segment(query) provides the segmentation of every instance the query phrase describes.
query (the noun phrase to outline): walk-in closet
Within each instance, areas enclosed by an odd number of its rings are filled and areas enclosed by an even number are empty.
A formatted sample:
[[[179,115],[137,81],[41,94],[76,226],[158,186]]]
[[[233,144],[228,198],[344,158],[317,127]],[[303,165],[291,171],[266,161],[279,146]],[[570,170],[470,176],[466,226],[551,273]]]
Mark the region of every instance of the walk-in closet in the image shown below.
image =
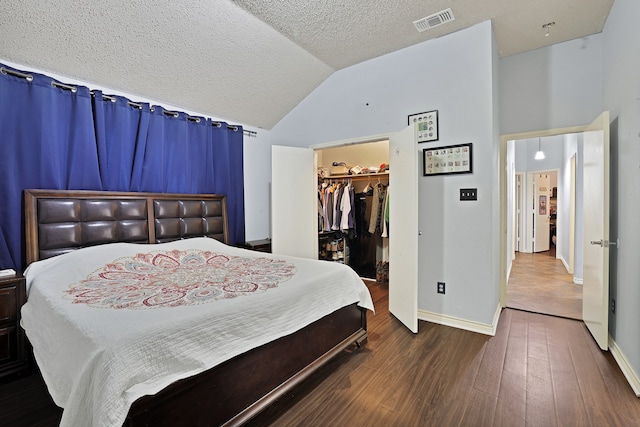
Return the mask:
[[[389,212],[389,175],[391,171],[389,164],[389,141],[378,141],[316,150],[318,170],[318,258],[348,264],[363,278],[374,279],[383,284],[388,284],[389,252],[388,226]]]

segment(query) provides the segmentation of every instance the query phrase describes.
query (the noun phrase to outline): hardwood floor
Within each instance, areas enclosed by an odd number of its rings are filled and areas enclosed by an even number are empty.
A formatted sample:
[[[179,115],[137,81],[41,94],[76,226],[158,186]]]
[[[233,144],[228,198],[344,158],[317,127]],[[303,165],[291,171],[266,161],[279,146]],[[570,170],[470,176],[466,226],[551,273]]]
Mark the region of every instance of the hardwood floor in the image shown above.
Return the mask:
[[[508,309],[502,312],[496,336],[491,337],[420,321],[419,334],[413,335],[402,326],[387,311],[386,291],[370,285],[378,313],[370,318],[370,341],[364,348],[354,353],[341,356],[280,402],[252,422],[250,426],[501,426],[640,426],[640,401],[633,392],[610,354],[599,349],[581,322],[573,320]]]
[[[507,287],[507,307],[539,313],[571,318],[582,320],[582,285],[574,285],[572,275],[568,274],[562,262],[555,257],[555,250],[551,252],[531,253],[516,253]]]
[[[369,341],[362,349],[341,354],[248,424],[254,426],[398,426],[640,426],[640,400],[635,396],[609,352],[600,351],[582,322],[510,309],[503,310],[496,335],[492,337],[421,321],[418,334],[412,334],[388,313],[387,289],[370,283],[377,313],[369,316]],[[55,426],[60,414],[48,398],[45,387],[36,376],[0,386],[0,425],[23,426]]]

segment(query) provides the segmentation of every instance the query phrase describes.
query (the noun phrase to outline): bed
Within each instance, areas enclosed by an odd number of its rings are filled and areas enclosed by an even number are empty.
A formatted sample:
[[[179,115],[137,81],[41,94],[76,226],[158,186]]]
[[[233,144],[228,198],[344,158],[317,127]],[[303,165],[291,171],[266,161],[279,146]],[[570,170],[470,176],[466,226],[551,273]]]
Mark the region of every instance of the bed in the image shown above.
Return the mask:
[[[64,408],[62,425],[242,425],[343,350],[366,342],[366,311],[373,308],[370,295],[353,270],[340,264],[271,255],[228,246],[226,199],[220,195],[200,195],[38,190],[25,190],[25,221],[28,299],[22,310],[22,323],[34,350],[34,356],[55,402]],[[184,272],[199,267],[196,280]],[[164,267],[173,273],[170,279],[159,275]],[[148,283],[160,281],[170,286],[150,287]],[[119,286],[128,292],[112,291]]]

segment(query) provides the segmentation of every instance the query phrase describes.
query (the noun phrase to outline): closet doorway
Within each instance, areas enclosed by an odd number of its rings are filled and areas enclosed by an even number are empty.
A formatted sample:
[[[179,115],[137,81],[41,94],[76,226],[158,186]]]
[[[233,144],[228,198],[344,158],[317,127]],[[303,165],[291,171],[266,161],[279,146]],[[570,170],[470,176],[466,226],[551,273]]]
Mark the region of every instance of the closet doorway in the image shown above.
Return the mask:
[[[384,218],[386,196],[389,183],[389,140],[383,140],[316,150],[318,173],[319,198],[322,208],[322,219],[319,231],[319,258],[345,263],[351,267],[364,279],[376,282],[380,286],[388,287],[389,247]],[[351,195],[353,211],[349,208],[352,221],[347,227],[340,227],[332,213],[331,205],[335,194],[344,189],[352,189]],[[337,253],[332,247],[337,247]]]
[[[418,236],[418,150],[417,140],[414,127],[409,126],[399,132],[340,141],[317,145],[307,148],[272,145],[271,210],[271,226],[272,252],[276,254],[297,256],[318,259],[318,238],[317,151],[329,148],[389,140],[389,186],[394,193],[389,202],[389,257],[389,311],[413,333],[418,331]]]

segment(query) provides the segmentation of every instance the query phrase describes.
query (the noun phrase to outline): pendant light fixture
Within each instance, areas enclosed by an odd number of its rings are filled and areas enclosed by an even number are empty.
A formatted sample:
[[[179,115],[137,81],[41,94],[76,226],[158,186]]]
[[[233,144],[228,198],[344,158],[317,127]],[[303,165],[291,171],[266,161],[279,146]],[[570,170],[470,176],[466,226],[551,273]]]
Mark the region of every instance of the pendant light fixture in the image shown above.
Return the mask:
[[[535,155],[534,159],[536,160],[540,160],[545,159],[545,155],[541,148],[540,143],[541,145],[540,136],[538,139],[539,144],[538,149],[538,150]]]

